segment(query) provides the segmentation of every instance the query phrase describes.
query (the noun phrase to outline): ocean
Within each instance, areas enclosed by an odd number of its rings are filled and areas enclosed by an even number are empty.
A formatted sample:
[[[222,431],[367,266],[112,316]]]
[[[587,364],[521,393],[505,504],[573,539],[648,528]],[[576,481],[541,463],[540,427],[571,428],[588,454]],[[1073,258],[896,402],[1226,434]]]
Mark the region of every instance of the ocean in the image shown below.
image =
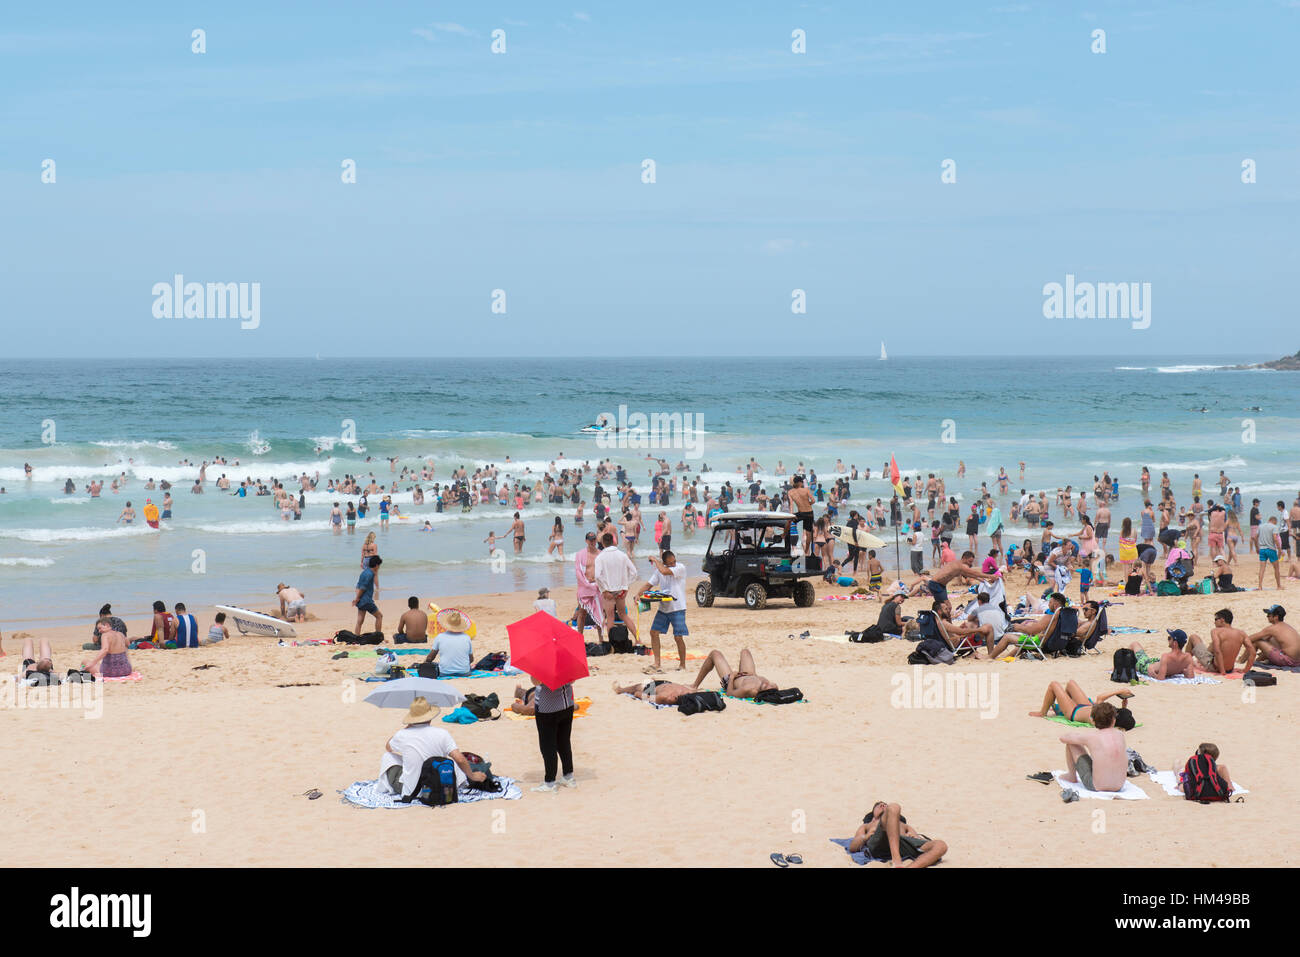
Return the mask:
[[[787,359],[677,357],[587,360],[513,359],[5,361],[0,426],[0,626],[8,630],[33,620],[88,621],[105,601],[126,617],[145,615],[152,600],[181,601],[204,616],[214,602],[270,608],[277,581],[291,582],[315,601],[351,600],[364,533],[379,532],[384,598],[521,591],[572,584],[572,565],[544,554],[555,515],[566,521],[566,560],[595,520],[573,527],[574,506],[530,504],[524,554],[493,561],[483,539],[506,532],[513,509],[492,505],[436,513],[431,494],[423,507],[412,506],[408,480],[393,498],[410,518],[380,532],[376,510],[359,523],[356,536],[334,534],[327,523],[331,503],[349,498],[325,491],[326,480],[347,474],[391,484],[390,457],[413,467],[432,457],[441,483],[455,467],[492,463],[529,484],[562,454],[569,464],[613,458],[642,489],[650,487],[645,449],[601,447],[602,438],[579,431],[600,416],[679,415],[690,427],[674,448],[651,450],[715,490],[752,456],[763,466],[771,489],[778,459],[792,472],[800,462],[830,481],[836,461],[871,469],[871,480],[851,483],[855,504],[889,498],[881,467],[893,454],[904,474],[938,474],[967,502],[1005,466],[1014,489],[1092,488],[1092,477],[1109,469],[1122,483],[1113,523],[1139,510],[1139,469],[1170,473],[1179,502],[1188,502],[1194,472],[1212,497],[1220,468],[1250,497],[1292,500],[1300,486],[1300,374],[1223,368],[1269,356],[1225,359],[1043,356],[1000,361],[984,357]],[[300,521],[283,521],[269,498],[223,495],[211,485],[218,477],[280,479],[292,490],[303,472],[321,477]],[[127,499],[140,514],[149,478],[173,482],[174,516],[158,530],[114,524]],[[671,508],[677,553],[695,574],[708,536],[680,534],[680,500]],[[190,494],[201,461],[218,456],[231,464],[208,467],[206,495]],[[93,477],[105,481],[102,497],[93,501],[83,490]],[[122,472],[129,484],[115,495],[107,485]],[[658,509],[642,505],[650,523]]]

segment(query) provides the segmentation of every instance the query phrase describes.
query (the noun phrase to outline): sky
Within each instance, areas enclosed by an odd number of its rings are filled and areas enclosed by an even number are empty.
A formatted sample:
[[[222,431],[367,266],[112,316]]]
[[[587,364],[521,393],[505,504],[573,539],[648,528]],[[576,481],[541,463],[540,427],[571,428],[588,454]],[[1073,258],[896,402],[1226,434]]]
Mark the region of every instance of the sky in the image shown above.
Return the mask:
[[[891,355],[1226,354],[1295,352],[1300,244],[1300,1],[813,3],[394,3],[67,3],[5,7],[0,24],[0,284],[6,357],[45,357],[873,355],[886,340]],[[1121,318],[1045,318],[1044,285],[1076,281],[1151,284],[1149,326]],[[167,314],[155,289],[180,273],[188,283],[259,283],[258,321]],[[807,311],[791,311],[799,289]]]

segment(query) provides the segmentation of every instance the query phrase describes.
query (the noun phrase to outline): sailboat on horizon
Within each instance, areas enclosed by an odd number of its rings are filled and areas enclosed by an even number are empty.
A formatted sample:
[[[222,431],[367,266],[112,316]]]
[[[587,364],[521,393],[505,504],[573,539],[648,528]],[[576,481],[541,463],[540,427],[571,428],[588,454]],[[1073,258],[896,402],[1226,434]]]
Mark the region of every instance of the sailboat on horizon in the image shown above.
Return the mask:
[[[888,360],[885,344],[882,339],[881,343],[879,360],[883,361]]]

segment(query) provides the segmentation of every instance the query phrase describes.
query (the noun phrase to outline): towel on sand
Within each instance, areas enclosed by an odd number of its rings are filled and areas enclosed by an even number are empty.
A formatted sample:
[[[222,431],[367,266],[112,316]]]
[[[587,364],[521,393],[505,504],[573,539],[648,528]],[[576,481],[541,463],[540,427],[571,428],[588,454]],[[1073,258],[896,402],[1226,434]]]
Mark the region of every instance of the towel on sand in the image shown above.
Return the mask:
[[[108,677],[100,676],[97,680],[105,682],[113,682],[138,681],[142,679],[143,675],[137,671],[133,671],[130,675],[126,676],[112,677]]]
[[[342,792],[342,801],[362,808],[395,808],[428,807],[418,802],[402,803],[398,795],[382,792],[379,786],[379,780],[357,781]],[[485,800],[498,799],[515,800],[522,797],[522,792],[515,780],[507,777],[496,777],[502,786],[502,791],[498,793],[481,791],[462,785],[458,790],[458,803],[472,803]]]
[[[622,696],[626,696],[635,701],[642,701],[647,704],[656,709],[667,709],[676,710],[677,706],[675,705],[667,705],[659,704],[651,700],[643,698],[639,698],[633,694],[624,692]]]
[[[1183,792],[1179,786],[1176,773],[1172,770],[1158,771],[1148,769],[1147,773],[1151,780],[1160,785],[1169,796],[1184,797]],[[1248,790],[1242,787],[1235,781],[1234,786],[1230,796],[1249,794]]]
[[[1198,674],[1194,677],[1189,679],[1184,676],[1179,675],[1163,679],[1156,679],[1144,674],[1139,674],[1138,679],[1146,682],[1165,683],[1180,685],[1197,685],[1208,684],[1215,685],[1221,683],[1220,679],[1212,678],[1205,674]]]
[[[593,700],[588,697],[583,697],[575,699],[575,718],[584,717],[588,716],[587,712]],[[535,720],[534,716],[528,715],[523,715],[513,711],[507,706],[502,709],[503,716],[515,721]]]
[[[1048,715],[1047,720],[1057,723],[1073,727],[1079,727],[1090,728],[1094,727],[1091,723],[1085,722],[1071,721],[1063,716],[1055,715]],[[1142,727],[1143,723],[1137,722],[1134,727]]]
[[[854,853],[848,850],[851,843],[851,839],[845,839],[829,838],[830,842],[843,848],[849,855],[856,864],[863,865],[870,863],[874,861],[879,862],[886,860],[869,857],[865,849]]]
[[[1079,783],[1063,781],[1063,777],[1067,772],[1061,770],[1051,772],[1057,784],[1064,789],[1077,792],[1081,798],[1101,799],[1106,800],[1114,799],[1135,800],[1149,799],[1148,795],[1131,781],[1126,779],[1122,789],[1117,792],[1107,792],[1088,790]]]

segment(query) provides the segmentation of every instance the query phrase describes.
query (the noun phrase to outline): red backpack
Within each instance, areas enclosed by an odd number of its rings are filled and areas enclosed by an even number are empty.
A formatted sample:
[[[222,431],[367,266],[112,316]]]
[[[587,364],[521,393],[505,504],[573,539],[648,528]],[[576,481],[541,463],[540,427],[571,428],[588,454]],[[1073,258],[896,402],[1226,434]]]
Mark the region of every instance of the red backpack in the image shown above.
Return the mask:
[[[1181,780],[1185,798],[1203,803],[1214,801],[1228,801],[1229,793],[1226,784],[1218,772],[1215,760],[1208,754],[1198,752],[1187,760]]]

